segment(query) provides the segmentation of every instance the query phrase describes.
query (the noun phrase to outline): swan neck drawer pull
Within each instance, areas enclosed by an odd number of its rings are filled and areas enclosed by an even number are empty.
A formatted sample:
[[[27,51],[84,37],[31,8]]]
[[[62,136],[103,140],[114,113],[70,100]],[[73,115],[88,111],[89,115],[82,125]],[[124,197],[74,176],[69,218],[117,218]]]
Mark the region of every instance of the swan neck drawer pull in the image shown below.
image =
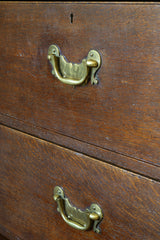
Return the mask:
[[[67,62],[64,56],[60,54],[60,51],[57,45],[51,45],[48,50],[48,59],[50,62],[52,66],[52,74],[62,82],[66,84],[72,85],[74,86],[76,85],[87,84],[88,81],[91,80],[91,84],[98,84],[98,80],[96,76],[95,76],[97,72],[101,65],[101,57],[99,53],[95,50],[93,50],[89,51],[87,58],[83,59],[81,63],[80,64],[72,63]]]
[[[54,195],[53,197],[55,201],[56,201],[58,206],[57,211],[60,212],[61,215],[63,219],[67,224],[76,229],[81,230],[89,230],[92,228],[96,233],[100,233],[99,223],[100,223],[103,217],[102,211],[100,207],[96,204],[91,204],[90,208],[87,208],[87,209],[83,211],[72,206],[69,202],[68,197],[67,199],[64,195],[63,189],[58,186],[56,186],[54,190]]]

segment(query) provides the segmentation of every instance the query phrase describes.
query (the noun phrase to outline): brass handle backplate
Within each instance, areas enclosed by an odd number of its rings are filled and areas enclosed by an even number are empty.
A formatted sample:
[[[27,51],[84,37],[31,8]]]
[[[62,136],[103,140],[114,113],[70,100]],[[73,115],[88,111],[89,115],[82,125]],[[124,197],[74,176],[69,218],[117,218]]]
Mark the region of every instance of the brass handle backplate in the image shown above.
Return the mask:
[[[88,230],[92,228],[96,233],[100,233],[99,223],[100,223],[103,217],[102,211],[100,207],[96,204],[91,204],[91,206],[85,210],[83,211],[72,206],[69,202],[68,198],[65,197],[62,188],[58,186],[57,185],[54,189],[54,199],[57,203],[58,207],[57,209],[60,213],[64,221],[70,226],[79,230]]]
[[[83,59],[81,63],[79,64],[74,63],[70,63],[66,61],[64,56],[60,54],[60,51],[57,45],[51,45],[48,50],[48,59],[50,62],[52,66],[52,74],[62,82],[66,84],[73,85],[77,85],[86,84],[89,80],[90,79],[91,80],[91,84],[98,84],[98,80],[96,76],[96,74],[101,65],[101,57],[99,53],[95,50],[93,50],[89,51],[87,58]]]

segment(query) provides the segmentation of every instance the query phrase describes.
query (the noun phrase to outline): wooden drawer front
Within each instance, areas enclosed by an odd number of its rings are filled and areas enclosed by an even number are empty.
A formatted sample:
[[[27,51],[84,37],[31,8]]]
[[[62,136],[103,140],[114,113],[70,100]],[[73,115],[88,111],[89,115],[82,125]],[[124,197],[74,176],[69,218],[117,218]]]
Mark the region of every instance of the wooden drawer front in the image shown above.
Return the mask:
[[[77,153],[47,142],[8,128],[2,126],[0,129],[1,150],[0,155],[0,179],[0,232],[11,239],[23,239],[45,240],[68,239],[78,240],[99,239],[114,240],[112,239],[154,240],[160,238],[160,200],[159,196],[160,190],[160,184],[156,182],[132,173]],[[63,187],[66,195],[74,206],[84,209],[92,203],[98,203],[103,210],[104,216],[101,226],[102,234],[97,234],[92,231],[79,231],[72,228],[67,225],[56,210],[57,206],[53,199],[53,190],[56,185]]]
[[[0,2],[0,27],[1,35],[0,42],[1,60],[0,73],[0,90],[1,114],[12,118],[12,124],[16,119],[31,127],[39,127],[54,133],[58,133],[72,137],[72,142],[76,139],[100,147],[122,153],[159,166],[160,161],[160,122],[160,96],[159,92],[160,84],[160,69],[159,50],[160,36],[159,32],[160,20],[160,6],[155,4],[141,4],[83,3],[12,3]],[[87,85],[74,88],[59,81],[51,75],[51,66],[47,58],[48,49],[51,44],[57,44],[68,61],[79,63],[88,53],[89,49],[97,49],[102,55],[102,66],[98,74],[100,81],[99,85],[95,86]],[[70,16],[73,12],[73,23],[71,23]]]

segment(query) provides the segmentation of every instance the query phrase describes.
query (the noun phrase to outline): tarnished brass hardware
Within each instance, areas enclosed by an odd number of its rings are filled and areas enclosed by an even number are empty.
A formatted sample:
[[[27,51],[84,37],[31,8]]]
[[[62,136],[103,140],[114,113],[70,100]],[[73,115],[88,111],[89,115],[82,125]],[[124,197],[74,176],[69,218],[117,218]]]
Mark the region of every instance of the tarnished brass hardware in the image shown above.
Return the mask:
[[[100,68],[101,64],[101,58],[99,53],[95,50],[93,50],[89,51],[87,58],[82,60],[81,64],[76,64],[70,63],[65,60],[64,56],[60,54],[60,52],[59,48],[55,45],[51,45],[49,48],[48,53],[48,59],[50,62],[52,66],[52,74],[56,77],[62,82],[66,84],[73,85],[77,85],[86,84],[90,78],[92,84],[98,84],[98,80],[95,75],[96,75],[97,70]]]
[[[53,197],[55,201],[56,201],[58,206],[57,211],[60,212],[61,215],[63,219],[67,224],[76,229],[81,230],[88,230],[92,228],[96,233],[100,233],[99,223],[100,223],[103,217],[102,211],[100,207],[96,204],[91,204],[90,208],[83,211],[72,206],[69,202],[68,198],[65,197],[62,188],[58,186],[57,185],[54,189],[54,195]]]

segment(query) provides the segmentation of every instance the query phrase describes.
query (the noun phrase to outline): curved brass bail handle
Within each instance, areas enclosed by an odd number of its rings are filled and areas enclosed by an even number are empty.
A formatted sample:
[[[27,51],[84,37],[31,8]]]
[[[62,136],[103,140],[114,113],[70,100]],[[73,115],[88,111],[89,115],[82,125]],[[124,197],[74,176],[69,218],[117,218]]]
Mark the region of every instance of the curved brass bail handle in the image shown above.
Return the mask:
[[[97,71],[100,67],[101,63],[101,58],[99,53],[95,50],[91,50],[88,54],[87,59],[83,59],[81,64],[76,64],[70,63],[66,61],[63,55],[60,55],[60,51],[58,47],[56,45],[52,45],[49,47],[48,54],[48,59],[49,59],[52,66],[52,74],[62,82],[66,84],[73,85],[80,85],[88,82],[89,78],[91,79],[91,84],[97,84],[98,82],[97,78],[95,76]]]
[[[74,207],[70,204],[68,198],[67,199],[64,195],[63,189],[58,186],[56,186],[54,190],[54,199],[57,203],[58,207],[57,209],[60,213],[63,219],[67,224],[76,229],[86,231],[84,230],[89,230],[92,226],[93,228],[93,230],[98,233],[100,232],[98,225],[102,219],[103,216],[100,207],[96,204],[92,204],[90,207],[90,209],[86,209],[85,211],[81,211],[81,210]]]
[[[87,230],[90,226],[90,224],[86,224],[82,225],[69,219],[65,214],[64,204],[62,199],[60,198],[59,198],[56,200],[58,205],[58,210],[60,213],[63,219],[67,224],[76,229],[81,230]]]

